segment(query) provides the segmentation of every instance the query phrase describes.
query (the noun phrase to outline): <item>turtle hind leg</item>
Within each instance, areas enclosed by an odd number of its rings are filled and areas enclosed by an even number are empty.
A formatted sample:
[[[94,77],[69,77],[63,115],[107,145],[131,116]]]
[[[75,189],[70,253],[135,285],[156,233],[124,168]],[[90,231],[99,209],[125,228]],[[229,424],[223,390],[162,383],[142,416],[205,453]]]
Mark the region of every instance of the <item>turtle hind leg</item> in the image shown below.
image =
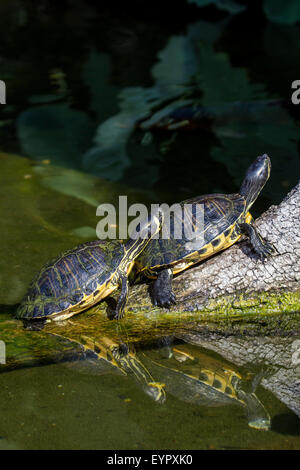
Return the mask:
[[[116,299],[114,297],[110,296],[104,299],[107,305],[107,307],[106,311],[108,319],[112,320],[115,318],[115,314],[117,303]]]
[[[127,276],[123,275],[125,276],[121,276],[120,280],[121,288],[121,292],[119,297],[116,303],[113,311],[111,311],[111,315],[112,315],[114,319],[118,319],[118,320],[122,318],[124,314],[124,309],[126,305],[128,296],[128,280]]]
[[[46,323],[46,318],[41,318],[37,319],[23,319],[23,325],[24,329],[30,330],[33,331],[39,331],[43,329]]]
[[[277,251],[275,247],[270,243],[263,238],[258,232],[254,226],[254,225],[246,223],[240,223],[239,227],[243,233],[249,237],[252,246],[254,250],[261,260],[271,255],[274,255]]]
[[[157,279],[151,283],[149,288],[149,292],[153,305],[162,307],[166,307],[170,308],[172,304],[176,304],[176,299],[175,295],[172,290],[172,281],[173,275],[171,269],[163,269],[158,275]]]

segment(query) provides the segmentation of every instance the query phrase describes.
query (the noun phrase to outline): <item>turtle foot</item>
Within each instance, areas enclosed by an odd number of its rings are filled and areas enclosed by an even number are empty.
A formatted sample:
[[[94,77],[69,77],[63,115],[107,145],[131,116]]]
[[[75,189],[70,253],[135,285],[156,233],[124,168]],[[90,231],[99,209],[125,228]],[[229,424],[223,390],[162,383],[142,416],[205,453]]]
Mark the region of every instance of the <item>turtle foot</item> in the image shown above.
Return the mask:
[[[149,292],[153,305],[156,306],[169,308],[176,303],[176,297],[172,290],[172,274],[171,270],[165,270],[160,273],[155,281],[151,284],[149,288]]]
[[[261,258],[262,259],[275,254],[277,253],[276,247],[267,241],[265,239],[264,242],[261,246],[260,252],[259,254]]]

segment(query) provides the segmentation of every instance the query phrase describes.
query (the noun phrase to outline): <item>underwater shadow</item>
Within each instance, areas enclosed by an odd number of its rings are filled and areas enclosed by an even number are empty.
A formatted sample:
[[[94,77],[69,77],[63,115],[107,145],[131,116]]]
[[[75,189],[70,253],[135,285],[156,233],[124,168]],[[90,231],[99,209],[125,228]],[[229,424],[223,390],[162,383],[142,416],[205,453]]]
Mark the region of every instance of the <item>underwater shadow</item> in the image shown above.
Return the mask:
[[[14,315],[19,305],[19,304],[8,305],[6,304],[0,304],[0,315],[3,314],[7,314]]]
[[[299,436],[300,434],[299,417],[291,413],[283,413],[277,415],[272,418],[272,423],[271,430],[278,433],[282,434],[287,435]]]

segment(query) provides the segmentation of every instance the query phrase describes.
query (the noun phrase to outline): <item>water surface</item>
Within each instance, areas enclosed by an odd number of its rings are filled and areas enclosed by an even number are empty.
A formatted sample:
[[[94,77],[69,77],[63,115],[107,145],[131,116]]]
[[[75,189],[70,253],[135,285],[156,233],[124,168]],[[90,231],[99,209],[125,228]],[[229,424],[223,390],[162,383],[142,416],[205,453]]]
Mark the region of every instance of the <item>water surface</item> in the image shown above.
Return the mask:
[[[131,8],[96,6],[95,2],[78,2],[73,6],[58,5],[45,1],[33,9],[25,1],[1,3],[0,25],[0,78],[7,83],[7,105],[0,107],[0,208],[1,224],[0,269],[1,339],[7,341],[4,323],[11,320],[14,306],[22,298],[33,275],[44,263],[63,250],[95,237],[96,207],[102,202],[117,204],[119,195],[128,195],[129,203],[176,202],[199,194],[237,192],[247,168],[257,155],[267,152],[272,160],[272,176],[253,209],[257,216],[272,204],[278,204],[299,179],[299,118],[297,108],[291,104],[291,84],[297,77],[300,31],[299,24],[271,21],[256,4],[246,12],[219,10],[213,6],[203,9],[184,3],[170,15],[170,8],[144,2],[143,9],[135,3]],[[0,394],[0,448],[9,449],[300,449],[299,378],[291,361],[295,336],[286,344],[282,338],[270,346],[268,338],[259,354],[246,361],[240,349],[233,356],[227,347],[219,348],[217,339],[204,344],[201,338],[189,346],[190,338],[184,338],[193,358],[198,347],[204,369],[212,354],[222,364],[243,377],[265,371],[255,389],[255,394],[271,418],[269,432],[248,427],[246,408],[237,402],[215,403],[214,389],[205,391],[192,373],[192,383],[185,375],[184,362],[174,359],[162,373],[156,363],[166,364],[166,351],[157,359],[161,345],[150,345],[136,354],[155,382],[163,384],[166,400],[162,403],[147,394],[147,387],[129,371],[110,364],[71,361],[74,350],[60,362],[50,356],[56,343],[51,343],[48,363],[41,365],[42,346],[36,347],[32,336],[14,323],[10,326],[8,365],[2,367]],[[183,390],[175,393],[178,376]],[[20,343],[10,332],[20,333]],[[19,366],[7,371],[10,362]],[[243,351],[252,345],[244,343]],[[268,347],[274,354],[270,360]]]

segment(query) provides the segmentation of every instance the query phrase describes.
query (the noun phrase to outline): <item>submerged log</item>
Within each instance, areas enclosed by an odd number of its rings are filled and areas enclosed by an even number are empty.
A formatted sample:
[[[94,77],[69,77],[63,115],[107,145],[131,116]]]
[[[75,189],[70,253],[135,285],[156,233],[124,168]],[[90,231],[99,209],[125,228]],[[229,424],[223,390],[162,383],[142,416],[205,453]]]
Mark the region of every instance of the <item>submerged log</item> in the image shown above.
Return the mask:
[[[278,206],[272,206],[254,222],[261,235],[276,247],[278,253],[262,262],[253,251],[248,241],[244,239],[227,250],[177,276],[173,281],[173,286],[177,299],[177,305],[170,310],[176,312],[188,312],[195,311],[232,314],[237,314],[246,312],[264,314],[300,311],[300,182]],[[151,309],[151,303],[145,286],[135,286],[131,291],[127,308],[140,308]]]
[[[219,354],[224,358],[237,366],[242,367],[255,368],[259,367],[262,372],[262,378],[261,383],[263,387],[271,391],[280,401],[284,403],[300,418],[300,336],[281,337],[277,336],[272,337],[268,336],[249,337],[249,336],[240,337],[235,335],[225,335],[219,332],[213,332],[205,331],[199,325],[194,327],[193,331],[189,332],[178,333],[177,336],[187,342],[212,351]]]

